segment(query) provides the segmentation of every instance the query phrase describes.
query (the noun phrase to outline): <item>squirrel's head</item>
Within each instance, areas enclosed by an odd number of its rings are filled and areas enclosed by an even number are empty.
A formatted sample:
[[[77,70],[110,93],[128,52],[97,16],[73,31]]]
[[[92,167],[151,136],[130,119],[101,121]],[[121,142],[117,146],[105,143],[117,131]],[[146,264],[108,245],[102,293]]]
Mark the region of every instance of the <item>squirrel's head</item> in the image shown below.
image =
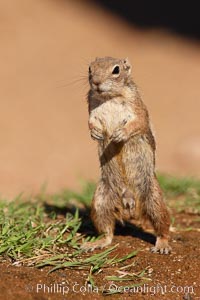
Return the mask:
[[[110,57],[105,57],[103,58],[98,58],[90,64],[89,69],[89,81],[91,90],[99,94],[104,95],[110,95],[110,96],[114,95],[121,94],[122,89],[129,84],[131,77],[131,66],[128,59],[117,59]]]

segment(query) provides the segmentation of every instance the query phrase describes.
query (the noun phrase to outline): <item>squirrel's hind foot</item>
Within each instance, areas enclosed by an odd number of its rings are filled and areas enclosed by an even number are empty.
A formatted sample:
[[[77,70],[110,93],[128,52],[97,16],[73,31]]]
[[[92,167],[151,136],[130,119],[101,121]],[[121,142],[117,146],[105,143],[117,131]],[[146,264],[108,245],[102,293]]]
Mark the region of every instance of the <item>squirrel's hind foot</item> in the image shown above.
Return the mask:
[[[81,250],[82,248],[85,252],[94,251],[96,249],[101,249],[111,244],[112,240],[112,238],[110,237],[107,237],[103,238],[99,240],[92,242],[86,242],[81,245]]]
[[[157,240],[155,246],[150,249],[151,252],[154,253],[166,254],[166,255],[171,253],[172,249],[169,245],[168,243],[168,239],[164,238],[157,238]]]

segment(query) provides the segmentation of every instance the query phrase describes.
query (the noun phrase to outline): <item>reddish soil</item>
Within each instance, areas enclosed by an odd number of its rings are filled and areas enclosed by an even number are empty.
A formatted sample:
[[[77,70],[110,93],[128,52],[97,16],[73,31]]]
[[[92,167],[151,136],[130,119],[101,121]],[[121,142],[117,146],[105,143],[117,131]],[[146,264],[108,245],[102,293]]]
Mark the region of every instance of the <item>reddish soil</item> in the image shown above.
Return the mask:
[[[133,65],[133,72],[135,80],[141,89],[145,101],[150,111],[155,129],[158,143],[158,169],[166,172],[189,175],[200,175],[200,124],[199,120],[200,100],[199,80],[200,76],[200,44],[163,31],[141,31],[125,23],[119,18],[87,1],[20,0],[12,2],[4,0],[0,4],[0,32],[1,36],[0,59],[0,78],[1,82],[0,95],[1,100],[0,121],[0,194],[6,197],[12,197],[21,192],[31,193],[38,192],[43,183],[48,183],[48,192],[54,192],[64,187],[79,187],[79,177],[86,179],[91,178],[96,179],[98,175],[98,165],[96,145],[90,138],[87,126],[87,110],[85,98],[87,90],[87,75],[88,63],[97,56],[129,57]]]
[[[129,253],[135,249],[141,249],[135,258],[130,259],[124,264],[127,265],[134,261],[136,263],[125,271],[134,272],[140,271],[149,266],[149,274],[144,275],[152,280],[143,283],[143,293],[132,290],[123,294],[118,294],[110,296],[105,296],[109,299],[130,299],[135,296],[137,300],[144,299],[172,299],[176,300],[181,299],[192,300],[200,298],[200,284],[199,280],[200,260],[200,250],[198,226],[199,216],[172,213],[176,220],[175,226],[179,225],[181,228],[194,227],[191,232],[178,231],[171,233],[171,243],[173,250],[169,256],[150,253],[149,249],[151,245],[150,241],[154,242],[154,238],[150,233],[143,234],[139,239],[139,231],[135,231],[129,226],[117,230],[113,243],[119,243],[119,247],[115,250],[115,254],[122,256]],[[13,300],[17,299],[26,300],[32,299],[36,300],[73,299],[101,299],[105,297],[100,291],[101,286],[105,285],[105,289],[109,289],[115,283],[115,289],[119,289],[124,283],[114,282],[104,280],[105,276],[120,275],[115,271],[120,268],[115,267],[104,269],[102,273],[94,276],[98,290],[91,291],[91,288],[84,289],[87,276],[87,271],[63,269],[48,274],[49,268],[37,269],[33,267],[20,267],[12,266],[11,263],[5,262],[0,265],[0,287],[1,291],[0,295],[0,299],[5,300]],[[65,286],[66,294],[62,295],[61,291],[58,286]],[[132,282],[125,282],[130,285]],[[187,295],[188,291],[191,295]]]

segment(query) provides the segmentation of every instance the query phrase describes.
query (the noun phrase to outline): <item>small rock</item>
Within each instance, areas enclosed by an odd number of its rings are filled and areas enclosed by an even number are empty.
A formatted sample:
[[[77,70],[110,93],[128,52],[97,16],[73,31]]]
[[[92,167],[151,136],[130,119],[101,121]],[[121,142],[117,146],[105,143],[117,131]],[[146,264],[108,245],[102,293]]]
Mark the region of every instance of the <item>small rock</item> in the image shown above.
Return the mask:
[[[147,272],[149,273],[147,274],[152,274],[153,272],[153,268],[149,268]]]

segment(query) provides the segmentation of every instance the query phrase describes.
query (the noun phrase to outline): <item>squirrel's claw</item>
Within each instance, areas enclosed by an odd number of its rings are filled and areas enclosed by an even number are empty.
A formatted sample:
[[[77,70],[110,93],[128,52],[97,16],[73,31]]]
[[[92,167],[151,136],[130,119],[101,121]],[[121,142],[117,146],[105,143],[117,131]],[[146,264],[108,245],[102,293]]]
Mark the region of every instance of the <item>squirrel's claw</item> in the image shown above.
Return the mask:
[[[99,129],[95,127],[91,129],[90,133],[92,138],[96,140],[103,140],[104,138],[103,134],[100,129]]]
[[[128,138],[127,133],[124,127],[122,128],[117,128],[113,133],[111,137],[111,140],[117,143],[124,141],[126,141]]]
[[[169,247],[162,248],[158,248],[155,246],[153,247],[149,250],[153,253],[155,253],[166,254],[166,255],[171,253],[171,247],[167,246]]]

